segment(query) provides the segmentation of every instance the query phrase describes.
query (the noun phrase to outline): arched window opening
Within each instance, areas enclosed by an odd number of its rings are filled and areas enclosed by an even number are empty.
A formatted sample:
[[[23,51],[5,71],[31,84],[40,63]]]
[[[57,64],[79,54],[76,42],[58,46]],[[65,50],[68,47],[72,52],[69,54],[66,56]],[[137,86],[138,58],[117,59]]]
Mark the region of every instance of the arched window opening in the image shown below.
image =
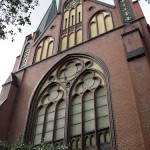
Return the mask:
[[[29,118],[27,126],[28,126],[26,136],[31,141],[36,145],[40,144],[43,140],[48,143],[52,143],[55,145],[60,145],[63,143],[70,144],[70,148],[74,150],[87,149],[104,149],[106,148],[111,149],[111,143],[112,141],[110,137],[114,136],[110,127],[114,126],[112,125],[109,119],[110,113],[108,110],[108,101],[110,97],[107,92],[109,89],[107,81],[107,76],[105,80],[105,73],[102,67],[91,59],[86,56],[75,56],[71,59],[70,57],[55,67],[46,76],[41,83],[35,94],[33,98],[34,102],[31,105],[31,112],[35,115]],[[29,130],[34,127],[34,130]]]
[[[82,43],[82,2],[81,0],[69,0],[71,1],[67,1],[64,8],[64,12],[63,27],[61,39],[61,48],[60,46],[61,51],[65,50],[80,43]],[[65,42],[65,43],[69,43],[68,44],[64,44],[64,37],[66,37]],[[73,37],[72,33],[73,31],[74,35]],[[81,30],[80,32],[77,31]]]
[[[45,141],[52,141],[53,135],[54,122],[55,110],[55,105],[53,104],[49,106],[46,113],[46,119],[45,134]]]
[[[82,30],[81,29],[77,31],[77,44],[83,43],[82,42]]]
[[[110,13],[106,11],[102,11],[100,12],[93,16],[93,17],[90,22],[90,38],[92,38],[98,35],[102,34],[106,32],[108,32],[108,31],[113,29],[113,23],[112,18]]]
[[[64,132],[65,118],[65,101],[62,101],[58,104],[57,109],[56,119],[55,130],[55,139],[56,141],[62,139],[64,139]]]
[[[52,37],[48,37],[43,40],[41,42],[38,46],[36,52],[34,61],[35,63],[40,61],[48,57],[52,56],[53,50],[53,42],[54,44],[53,39]]]
[[[45,109],[46,108],[42,107],[38,109],[40,110],[37,111],[37,119],[35,128],[34,143],[35,145],[40,144],[42,140],[43,126],[45,113]]]
[[[80,119],[78,125],[78,130],[79,129],[77,134],[71,134],[71,138],[79,137],[83,138],[83,142],[86,144],[81,146],[87,148],[89,148],[95,147],[96,146],[101,147],[101,143],[105,146],[107,144],[108,147],[110,147],[110,143],[109,128],[110,125],[109,120],[108,106],[107,101],[107,97],[105,85],[105,82],[101,75],[95,71],[86,71],[86,72],[82,74],[78,80],[74,90],[75,94],[76,93],[73,99],[74,100],[79,101],[80,106],[82,106],[81,108],[78,106],[78,111],[80,110],[80,115],[81,121]],[[79,116],[78,117],[75,115],[71,115],[71,120],[75,120],[76,121],[78,120]],[[105,135],[104,133],[104,139],[101,134],[102,130],[103,131],[108,134]],[[71,127],[71,133],[74,133],[75,127],[74,129],[72,125]],[[74,112],[74,106],[76,106],[72,104],[72,112]],[[107,143],[106,141],[106,135],[107,135]],[[79,128],[80,125],[83,129]],[[99,141],[101,141],[100,142],[96,142]],[[73,100],[72,103],[74,102]],[[84,139],[83,137],[84,134]],[[96,137],[94,136],[97,135]]]
[[[65,98],[65,94],[63,89],[59,84],[55,83],[56,84],[50,84],[42,94],[41,96],[40,94],[40,99],[38,105],[39,108],[38,109],[36,121],[34,139],[34,143],[35,145],[40,144],[43,139],[46,142],[55,142],[58,144],[59,143],[64,139],[64,133],[65,117],[65,113],[66,105],[64,98]],[[60,141],[60,142],[56,142],[58,141]]]
[[[73,33],[72,32],[69,36],[69,48],[74,46],[75,44],[75,34]]]

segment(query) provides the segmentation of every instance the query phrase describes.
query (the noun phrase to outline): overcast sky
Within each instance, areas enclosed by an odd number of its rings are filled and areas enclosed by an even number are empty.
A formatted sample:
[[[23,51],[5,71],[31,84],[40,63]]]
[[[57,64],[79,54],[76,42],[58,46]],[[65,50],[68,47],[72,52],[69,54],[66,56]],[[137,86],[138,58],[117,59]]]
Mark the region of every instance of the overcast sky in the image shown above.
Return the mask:
[[[40,5],[34,10],[31,17],[32,23],[32,25],[23,27],[23,29],[22,33],[17,35],[15,38],[15,42],[10,42],[10,40],[0,40],[0,92],[1,90],[1,85],[4,84],[7,78],[11,72],[13,68],[16,58],[16,56],[20,55],[21,50],[24,42],[25,36],[26,36],[34,32],[37,28],[40,22],[48,8],[49,7],[52,0],[39,0]],[[150,24],[150,4],[144,0],[140,0],[140,3],[143,11],[148,23]],[[113,4],[113,0],[100,0],[107,3]],[[60,0],[57,0],[57,4],[58,2]]]

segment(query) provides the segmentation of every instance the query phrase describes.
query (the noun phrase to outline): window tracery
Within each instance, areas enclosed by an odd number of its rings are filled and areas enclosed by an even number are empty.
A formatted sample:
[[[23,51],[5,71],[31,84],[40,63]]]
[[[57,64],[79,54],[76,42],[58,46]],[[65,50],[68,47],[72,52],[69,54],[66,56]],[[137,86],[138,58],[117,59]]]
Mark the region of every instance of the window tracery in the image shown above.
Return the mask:
[[[111,15],[108,11],[102,11],[97,13],[95,13],[97,14],[93,16],[90,22],[90,38],[92,38],[99,35],[104,33],[108,31],[113,29],[113,23]]]
[[[124,23],[131,21],[129,20],[133,20],[133,13],[129,3],[128,0],[120,0],[119,3],[119,5],[122,17],[123,21],[124,22],[126,22]]]
[[[37,47],[36,50],[34,61],[34,63],[38,62],[48,57],[52,56],[53,51],[54,41],[52,37],[48,37],[44,39],[43,39]]]
[[[22,69],[26,67],[26,65],[29,53],[31,46],[31,44],[27,44],[25,47],[24,51],[20,65],[19,69]]]
[[[38,102],[36,108],[36,117],[34,125],[34,134],[33,141],[36,146],[44,139],[46,143],[47,142],[53,143],[55,145],[60,145],[68,139],[67,144],[71,143],[70,144],[72,150],[87,149],[104,149],[105,147],[110,148],[110,124],[108,106],[108,101],[106,88],[106,84],[104,76],[104,72],[102,68],[95,62],[87,57],[79,56],[81,57],[76,57],[70,58],[64,61],[61,65],[56,67],[53,71],[48,74],[44,80],[35,98]]]

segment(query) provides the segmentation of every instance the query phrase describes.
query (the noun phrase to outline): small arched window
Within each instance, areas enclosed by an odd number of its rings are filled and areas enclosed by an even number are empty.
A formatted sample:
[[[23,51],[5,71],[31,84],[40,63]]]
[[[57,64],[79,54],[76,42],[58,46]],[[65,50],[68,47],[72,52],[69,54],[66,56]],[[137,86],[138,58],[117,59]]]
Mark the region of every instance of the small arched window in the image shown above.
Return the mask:
[[[34,60],[35,63],[40,61],[48,57],[52,56],[53,50],[54,41],[52,37],[49,37],[45,38],[45,39],[41,41],[36,50],[36,52]]]
[[[96,36],[104,33],[109,31],[113,29],[113,23],[112,18],[110,13],[106,11],[102,11],[98,13],[95,13],[97,14],[93,16],[90,22],[90,38],[92,38]]]

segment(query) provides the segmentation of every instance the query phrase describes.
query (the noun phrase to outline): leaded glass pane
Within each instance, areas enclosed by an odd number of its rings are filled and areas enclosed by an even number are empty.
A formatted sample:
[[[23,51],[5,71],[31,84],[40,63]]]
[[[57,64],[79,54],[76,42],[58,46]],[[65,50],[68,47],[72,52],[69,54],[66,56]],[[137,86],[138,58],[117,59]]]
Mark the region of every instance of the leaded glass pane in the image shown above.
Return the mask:
[[[93,109],[85,112],[83,113],[85,113],[84,117],[84,121],[86,121],[94,119],[94,110]]]
[[[59,128],[63,128],[65,123],[65,118],[61,118],[63,119],[60,119],[55,122],[57,122],[56,125],[57,130]]]
[[[91,136],[91,145],[94,146],[95,146],[95,137],[93,136]]]
[[[41,125],[36,126],[36,132],[34,133],[38,134],[42,133],[43,128],[43,124]]]
[[[105,29],[104,18],[104,14],[102,13],[97,16],[98,26],[99,34],[101,34],[107,31]]]
[[[77,141],[77,148],[81,148],[81,140],[79,138]]]
[[[94,109],[94,100],[92,100],[84,102],[84,111],[91,110],[89,109]]]
[[[41,142],[42,134],[38,134],[40,135],[35,135],[34,141],[34,145],[40,144]]]
[[[101,96],[103,97],[97,97],[96,100],[96,107],[100,107],[106,105],[107,105],[107,97],[105,96]],[[107,107],[107,109],[108,109],[108,108]]]
[[[95,120],[89,120],[91,121],[84,122],[84,131],[86,132],[91,131],[95,129]]]
[[[81,111],[81,104],[76,104],[78,105],[73,105],[72,108],[72,114],[80,113]]]
[[[53,48],[53,43],[52,41],[49,45],[48,50],[48,57],[52,56]]]
[[[107,116],[100,118],[97,119],[98,129],[101,129],[109,127],[109,117]]]
[[[71,127],[71,132],[72,136],[78,135],[81,134],[81,124],[77,124],[72,126]]]
[[[46,132],[54,130],[53,129],[54,125],[54,121],[50,122],[47,122],[46,125]]]
[[[72,149],[76,149],[76,141],[73,140],[71,146],[72,144],[71,148],[72,146]]]
[[[97,116],[100,117],[107,116],[108,114],[108,106],[106,106],[108,105],[97,108]]]
[[[49,132],[46,132],[45,135],[44,139],[45,137],[45,141],[52,141],[53,131]]]
[[[42,124],[44,121],[44,115],[40,116],[39,116],[37,120],[37,124]]]
[[[77,97],[76,95],[73,99],[72,105],[79,104],[81,103],[81,97],[77,95]]]
[[[106,143],[105,142],[105,138],[104,133],[101,133],[100,136],[100,144]]]
[[[58,118],[63,118],[65,115],[65,109],[60,109],[62,110],[58,110],[57,113],[57,118],[60,119]]]
[[[46,114],[45,113],[45,108],[43,107],[39,109],[41,110],[38,111],[38,116]]]
[[[93,100],[93,96],[92,92],[88,91],[88,93],[87,91],[84,97],[84,101],[86,101]]]
[[[77,114],[72,116],[72,120],[71,124],[76,124],[81,123],[81,114]]]
[[[98,35],[97,33],[97,29],[96,22],[92,22],[90,25],[90,30],[91,38],[92,38]]]
[[[60,104],[59,102],[59,109],[62,109],[66,107],[65,104],[65,102],[63,100]]]
[[[109,132],[106,132],[106,142],[109,143],[110,141],[110,136]]]
[[[97,92],[96,93],[96,97],[100,97],[106,95],[106,91],[105,88],[98,88]]]
[[[91,138],[87,137],[85,139],[85,146],[88,147],[90,146],[90,139]]]
[[[63,139],[64,137],[64,128],[59,129],[55,130],[55,140]]]
[[[47,112],[51,112],[55,111],[55,107],[54,104],[49,107],[48,108]]]
[[[47,122],[55,120],[54,119],[54,112],[50,113],[48,113],[47,116],[47,121],[46,119]]]

